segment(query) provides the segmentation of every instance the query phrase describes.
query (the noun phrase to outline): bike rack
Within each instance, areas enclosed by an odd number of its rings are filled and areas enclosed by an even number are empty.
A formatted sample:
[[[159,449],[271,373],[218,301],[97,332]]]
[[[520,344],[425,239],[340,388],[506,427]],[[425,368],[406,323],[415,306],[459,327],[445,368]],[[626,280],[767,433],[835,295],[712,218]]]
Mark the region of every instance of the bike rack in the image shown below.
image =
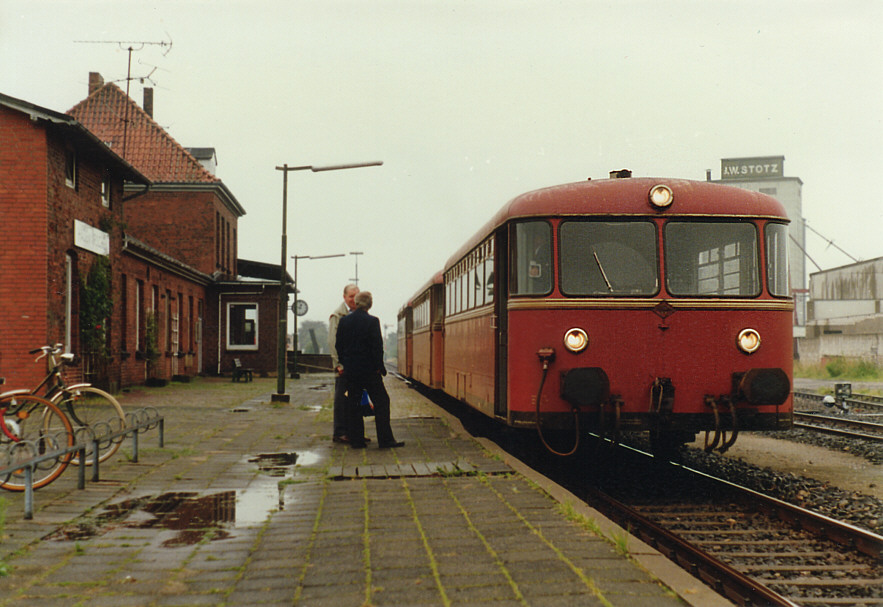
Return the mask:
[[[139,433],[158,427],[158,438],[159,448],[164,448],[164,419],[155,408],[145,408],[132,413],[126,413],[127,427],[111,434],[98,437],[93,436],[88,440],[89,444],[82,443],[43,454],[6,467],[0,467],[0,476],[19,470],[24,469],[25,481],[25,489],[24,520],[33,520],[34,501],[33,472],[37,465],[43,462],[77,452],[78,464],[78,476],[77,489],[81,490],[85,489],[86,452],[92,453],[92,482],[100,481],[99,460],[99,442],[106,440],[113,440],[132,434],[132,462],[137,463],[139,459]]]

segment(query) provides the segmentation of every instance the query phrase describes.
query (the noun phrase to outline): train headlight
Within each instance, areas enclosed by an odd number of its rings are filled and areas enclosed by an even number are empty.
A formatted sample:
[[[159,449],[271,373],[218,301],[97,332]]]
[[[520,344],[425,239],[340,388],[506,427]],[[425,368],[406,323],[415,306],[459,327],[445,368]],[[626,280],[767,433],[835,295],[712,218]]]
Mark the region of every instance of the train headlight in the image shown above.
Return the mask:
[[[738,334],[737,342],[738,348],[747,354],[755,352],[760,347],[761,341],[759,333],[755,329],[747,328],[749,329],[744,329]]]
[[[574,353],[579,353],[587,348],[589,341],[588,335],[583,329],[577,328],[571,328],[564,334],[564,344],[567,350]]]
[[[652,206],[658,209],[664,209],[670,206],[673,201],[673,191],[667,186],[659,184],[651,188],[649,192],[649,201]]]

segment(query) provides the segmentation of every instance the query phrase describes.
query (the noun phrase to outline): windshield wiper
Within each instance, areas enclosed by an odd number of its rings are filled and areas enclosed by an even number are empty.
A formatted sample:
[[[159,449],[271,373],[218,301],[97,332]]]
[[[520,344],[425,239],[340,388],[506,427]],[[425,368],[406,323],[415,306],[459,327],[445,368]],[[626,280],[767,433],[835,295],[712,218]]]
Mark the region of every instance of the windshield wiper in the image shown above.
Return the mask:
[[[609,292],[613,292],[613,288],[608,278],[599,258],[597,253],[593,247],[592,249],[593,257],[601,273],[603,279],[607,287]]]

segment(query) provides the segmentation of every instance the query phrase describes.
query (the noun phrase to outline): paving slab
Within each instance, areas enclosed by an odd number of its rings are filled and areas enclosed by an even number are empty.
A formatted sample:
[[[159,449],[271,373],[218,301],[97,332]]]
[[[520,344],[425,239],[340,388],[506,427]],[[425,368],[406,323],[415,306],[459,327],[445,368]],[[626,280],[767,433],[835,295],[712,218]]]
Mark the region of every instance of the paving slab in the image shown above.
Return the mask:
[[[23,495],[1,494],[5,522],[0,531],[0,605],[422,605],[723,605],[728,603],[685,574],[655,572],[658,554],[642,544],[629,557],[618,553],[608,538],[623,532],[558,487],[534,474],[487,442],[470,438],[456,421],[395,377],[385,380],[392,399],[393,429],[404,448],[378,450],[372,420],[366,420],[369,448],[357,450],[331,441],[333,376],[309,373],[286,383],[292,404],[271,403],[276,379],[259,377],[247,384],[212,377],[160,388],[137,388],[120,395],[124,409],[155,407],[165,419],[165,444],[160,448],[155,431],[140,435],[137,464],[128,441],[114,459],[101,465],[99,480],[78,491],[74,471],[35,493],[34,520],[23,521]],[[591,518],[606,538],[565,515],[561,502]]]

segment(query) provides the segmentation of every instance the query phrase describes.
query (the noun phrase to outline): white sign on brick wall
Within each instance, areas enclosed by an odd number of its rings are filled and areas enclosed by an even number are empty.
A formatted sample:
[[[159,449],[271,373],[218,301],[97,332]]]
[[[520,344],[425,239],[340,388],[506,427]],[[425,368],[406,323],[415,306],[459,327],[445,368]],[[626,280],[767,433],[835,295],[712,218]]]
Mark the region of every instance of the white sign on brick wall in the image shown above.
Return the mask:
[[[78,220],[74,220],[74,244],[78,247],[100,255],[108,256],[110,251],[109,234],[90,225]]]

